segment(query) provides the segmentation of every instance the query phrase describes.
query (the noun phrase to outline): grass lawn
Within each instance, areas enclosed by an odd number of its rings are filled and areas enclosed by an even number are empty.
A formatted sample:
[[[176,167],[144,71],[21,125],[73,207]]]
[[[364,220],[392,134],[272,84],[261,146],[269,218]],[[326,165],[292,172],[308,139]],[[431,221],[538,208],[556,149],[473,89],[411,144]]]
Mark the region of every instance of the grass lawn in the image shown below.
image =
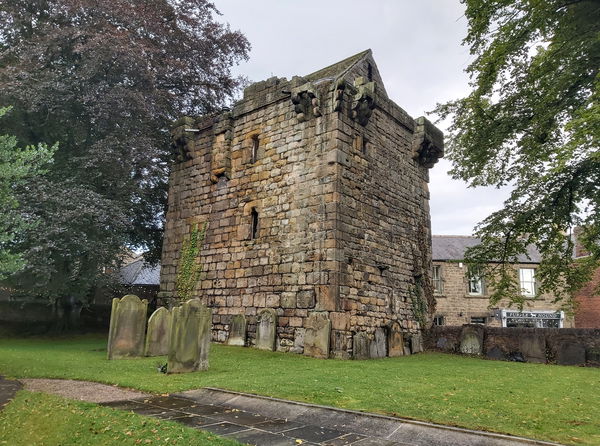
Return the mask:
[[[162,421],[128,412],[123,412],[89,403],[73,401],[51,395],[21,391],[0,413],[0,445],[19,446],[45,446],[58,445],[67,446],[74,445],[81,446],[94,445],[113,446],[130,445],[134,446],[161,445],[165,446],[176,445],[235,446],[241,444],[235,441],[220,438],[213,434],[198,431],[170,421]]]
[[[65,378],[96,381],[158,393],[171,392],[210,386],[345,408],[389,414],[476,429],[480,429],[572,444],[600,444],[600,369],[490,361],[444,354],[430,353],[398,358],[364,361],[319,360],[298,355],[266,352],[247,348],[212,345],[209,371],[178,375],[165,375],[157,372],[155,365],[166,362],[165,358],[150,358],[106,361],[106,338],[94,336],[65,339],[0,339],[0,372],[10,377],[34,377]]]

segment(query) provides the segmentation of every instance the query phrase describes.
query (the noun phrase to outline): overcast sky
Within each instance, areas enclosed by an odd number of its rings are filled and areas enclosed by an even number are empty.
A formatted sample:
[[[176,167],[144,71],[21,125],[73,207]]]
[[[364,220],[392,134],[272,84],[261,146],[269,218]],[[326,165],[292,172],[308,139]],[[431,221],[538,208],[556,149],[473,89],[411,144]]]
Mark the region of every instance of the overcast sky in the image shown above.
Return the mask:
[[[466,34],[467,23],[463,13],[463,7],[458,0],[319,0],[213,0],[223,15],[222,20],[244,33],[252,45],[249,61],[237,67],[235,72],[246,76],[252,81],[259,81],[274,76],[290,78],[294,75],[305,75],[371,47],[390,98],[415,118],[424,115],[434,120],[430,113],[437,103],[464,96],[468,91],[468,78],[464,71],[471,59],[468,48],[460,45]],[[463,182],[451,179],[447,174],[451,164],[442,159],[430,172],[431,214],[433,234],[470,235],[475,224],[501,205],[508,193],[490,188],[468,189]]]

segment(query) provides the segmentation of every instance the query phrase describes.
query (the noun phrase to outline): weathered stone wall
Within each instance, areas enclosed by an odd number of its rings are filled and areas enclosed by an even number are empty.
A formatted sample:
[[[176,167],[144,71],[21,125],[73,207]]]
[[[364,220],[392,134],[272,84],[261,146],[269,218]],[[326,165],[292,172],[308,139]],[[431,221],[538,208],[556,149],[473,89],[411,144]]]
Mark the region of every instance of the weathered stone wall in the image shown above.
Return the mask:
[[[442,351],[452,353],[459,353],[461,344],[461,335],[465,334],[465,329],[479,330],[483,337],[481,355],[493,359],[513,360],[531,362],[546,362],[563,364],[600,366],[600,330],[595,329],[513,328],[492,327],[477,325],[467,325],[463,326],[435,326],[427,330],[424,339],[426,350]]]
[[[430,281],[430,226],[428,200],[428,170],[411,157],[415,122],[399,107],[388,99],[376,83],[375,99],[376,105],[366,126],[356,125],[350,114],[340,113],[337,137],[338,158],[343,160],[337,167],[339,198],[337,202],[336,236],[338,249],[336,266],[339,273],[339,304],[332,313],[334,349],[341,357],[344,350],[350,354],[352,334],[365,330],[372,337],[378,327],[387,327],[392,321],[398,321],[404,331],[415,333],[421,328],[420,319],[426,319],[428,314],[414,315],[414,307],[427,303],[427,296],[431,296]]]
[[[274,308],[278,317],[276,349],[302,352],[304,334],[310,312],[327,312],[332,323],[331,342],[334,357],[349,357],[352,353],[352,334],[363,331],[372,337],[376,329],[397,321],[406,333],[418,334],[432,293],[429,285],[430,239],[427,181],[427,167],[415,155],[416,122],[388,98],[370,53],[337,78],[330,75],[330,67],[311,77],[288,80],[275,78],[251,85],[230,112],[197,120],[186,118],[174,132],[174,147],[180,155],[170,178],[169,205],[163,249],[161,280],[161,297],[177,297],[176,284],[182,244],[194,226],[209,222],[200,258],[204,273],[193,294],[213,309],[213,339],[225,342],[233,314],[244,314],[248,321],[248,345],[255,343],[257,315],[263,308]],[[419,133],[418,150],[427,138],[425,131]],[[414,307],[420,305],[422,311],[415,316]],[[186,128],[198,129],[197,133],[185,132]],[[368,82],[369,71],[375,83]]]
[[[434,293],[436,304],[435,316],[443,316],[445,325],[458,326],[471,323],[471,317],[486,317],[486,325],[501,327],[501,321],[491,316],[493,312],[489,307],[489,297],[492,291],[489,286],[484,286],[484,295],[470,295],[468,291],[467,268],[464,263],[452,262],[433,261],[433,265],[440,265],[443,282],[443,294]],[[560,311],[560,304],[553,302],[554,296],[550,294],[543,294],[537,299],[526,299],[524,311],[537,310],[541,311],[546,310]],[[572,316],[565,315],[564,328],[574,327]],[[493,306],[496,308],[508,308],[508,301],[501,301]],[[514,268],[535,268],[536,265],[528,264],[515,264]]]

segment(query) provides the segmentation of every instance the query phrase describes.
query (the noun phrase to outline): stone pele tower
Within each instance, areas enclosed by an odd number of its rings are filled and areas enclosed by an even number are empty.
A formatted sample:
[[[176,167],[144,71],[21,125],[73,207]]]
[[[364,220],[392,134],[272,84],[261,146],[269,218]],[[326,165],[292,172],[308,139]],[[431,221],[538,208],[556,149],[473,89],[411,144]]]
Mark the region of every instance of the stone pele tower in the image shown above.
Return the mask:
[[[255,343],[257,316],[267,307],[277,313],[276,350],[303,353],[306,330],[312,330],[315,315],[326,321],[325,344],[317,355],[311,347],[305,353],[323,357],[356,358],[398,355],[420,350],[420,331],[433,310],[430,274],[431,252],[428,171],[443,154],[443,134],[425,118],[414,119],[388,98],[370,49],[305,77],[273,78],[250,85],[232,110],[209,116],[180,119],[173,130],[173,147],[178,157],[171,174],[161,276],[161,298],[177,297],[177,274],[183,245],[195,227],[208,225],[198,261],[204,269],[193,294],[213,309],[213,340],[225,341],[233,315],[244,314],[248,325],[248,346]]]

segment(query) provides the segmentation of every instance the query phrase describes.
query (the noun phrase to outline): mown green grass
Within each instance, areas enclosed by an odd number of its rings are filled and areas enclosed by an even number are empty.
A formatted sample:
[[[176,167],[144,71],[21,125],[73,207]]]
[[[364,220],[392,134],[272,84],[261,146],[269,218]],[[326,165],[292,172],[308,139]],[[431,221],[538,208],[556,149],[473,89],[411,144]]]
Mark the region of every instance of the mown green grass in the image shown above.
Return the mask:
[[[246,348],[215,345],[211,346],[210,371],[178,375],[164,375],[156,371],[156,364],[167,362],[165,358],[150,358],[106,361],[105,337],[80,337],[60,340],[16,339],[0,339],[0,372],[13,377],[33,377],[66,378],[102,382],[158,393],[172,392],[209,386],[345,408],[375,412],[465,427],[575,444],[600,444],[600,369],[492,361],[435,353],[367,361],[318,360],[297,355],[267,352]]]
[[[236,441],[220,438],[213,434],[198,431],[170,421],[162,421],[128,412],[98,406],[94,404],[69,400],[51,395],[21,391],[0,413],[0,445],[17,446],[86,446],[90,445],[117,446],[127,445],[138,446],[159,445],[163,446],[178,445],[231,446],[241,445]]]

